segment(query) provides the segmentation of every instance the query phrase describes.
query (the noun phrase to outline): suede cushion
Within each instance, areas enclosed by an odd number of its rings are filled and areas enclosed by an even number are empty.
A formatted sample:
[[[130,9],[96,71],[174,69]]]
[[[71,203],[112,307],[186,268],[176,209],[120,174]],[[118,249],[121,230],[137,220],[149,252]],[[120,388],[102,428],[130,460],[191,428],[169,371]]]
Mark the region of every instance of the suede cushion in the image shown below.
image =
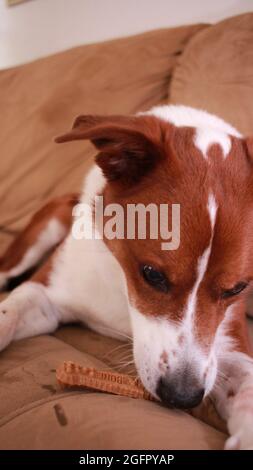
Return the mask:
[[[203,30],[189,42],[180,58],[172,80],[169,96],[169,101],[174,104],[182,104],[205,109],[210,112],[218,115],[236,127],[243,133],[249,135],[253,133],[253,13],[249,13],[228,19]]]
[[[183,412],[167,409],[155,403],[101,393],[61,390],[56,383],[55,368],[65,360],[72,360],[84,365],[104,368],[108,368],[107,358],[112,353],[115,361],[120,342],[107,338],[77,327],[68,327],[58,332],[58,338],[45,336],[20,341],[11,345],[7,350],[1,353],[0,370],[0,449],[174,449],[220,449],[224,446],[225,434]],[[66,343],[67,337],[72,338],[79,350]],[[80,350],[84,343],[91,354]],[[118,352],[118,361],[122,354]]]
[[[131,38],[78,48],[13,69],[0,72],[1,129],[0,134],[1,149],[0,172],[0,250],[4,249],[13,236],[5,230],[20,230],[38,207],[53,196],[79,189],[82,180],[93,159],[94,151],[90,144],[81,142],[59,146],[53,145],[53,137],[69,128],[75,115],[82,113],[130,113],[168,100],[168,85],[175,65],[185,45],[192,36],[205,27],[198,25],[153,32]],[[166,409],[155,403],[96,393],[59,390],[55,378],[55,369],[63,360],[74,360],[84,365],[90,365],[103,368],[110,367],[133,374],[132,367],[123,367],[125,347],[117,341],[102,337],[79,327],[68,327],[58,331],[55,337],[43,336],[14,343],[5,351],[1,353],[0,368],[0,448],[42,449],[91,448],[103,449],[130,448],[219,449],[223,447],[226,434],[184,413]],[[211,423],[210,414],[196,411],[197,415]]]
[[[168,92],[167,88],[177,59],[190,37],[204,27],[200,25],[155,31],[128,38],[75,48],[22,66],[0,72],[0,144],[1,148],[0,167],[0,235],[2,226],[20,230],[31,216],[44,202],[57,195],[79,190],[84,176],[91,164],[95,151],[89,142],[79,142],[62,145],[55,145],[53,138],[71,128],[74,119],[78,114],[93,113],[109,114],[118,113],[132,113],[166,100]]]

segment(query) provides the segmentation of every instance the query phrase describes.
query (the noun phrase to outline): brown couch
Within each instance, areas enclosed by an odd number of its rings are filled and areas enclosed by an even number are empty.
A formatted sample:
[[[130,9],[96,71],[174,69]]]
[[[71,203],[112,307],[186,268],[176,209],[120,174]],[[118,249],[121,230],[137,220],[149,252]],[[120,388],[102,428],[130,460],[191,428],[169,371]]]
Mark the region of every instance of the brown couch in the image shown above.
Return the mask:
[[[0,169],[0,254],[40,206],[54,196],[79,189],[85,173],[93,161],[94,150],[88,142],[79,142],[58,146],[53,141],[53,137],[69,128],[75,116],[80,113],[133,113],[159,103],[179,103],[204,108],[225,118],[246,134],[253,132],[253,14],[247,14],[212,25],[198,25],[155,31],[129,38],[93,45],[83,46],[19,67],[0,72],[0,140],[1,146]],[[53,336],[42,336],[17,342],[0,354],[0,449],[138,449],[221,449],[226,438],[226,430],[210,405],[196,409],[193,416],[183,412],[167,409],[155,403],[99,393],[60,390],[56,385],[55,368],[64,360],[75,360],[85,365],[113,368],[131,373],[132,369],[121,367],[131,347],[126,344],[122,349],[119,341],[103,337],[78,326],[60,328]]]

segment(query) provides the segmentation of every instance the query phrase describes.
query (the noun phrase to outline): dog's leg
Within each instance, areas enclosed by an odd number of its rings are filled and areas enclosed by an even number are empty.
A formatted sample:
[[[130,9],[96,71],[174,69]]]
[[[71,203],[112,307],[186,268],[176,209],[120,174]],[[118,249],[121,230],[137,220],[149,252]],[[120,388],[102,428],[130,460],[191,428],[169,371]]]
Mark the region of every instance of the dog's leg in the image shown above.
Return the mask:
[[[47,291],[47,287],[37,282],[26,282],[12,291],[8,297],[0,303],[0,351],[4,349],[12,340],[16,340],[43,334],[51,333],[56,330],[60,322],[64,322],[73,321],[71,314],[56,306],[50,299]]]
[[[230,437],[225,444],[225,449],[253,449],[253,360],[246,334],[246,323],[245,318],[238,318],[235,323],[230,335],[235,342],[235,351],[223,351],[218,362],[218,371],[216,383],[213,391],[211,395],[218,412],[225,421],[226,419]]]
[[[67,234],[71,225],[72,217],[72,211],[73,207],[78,201],[77,195],[67,195],[56,199],[50,202],[35,214],[26,228],[17,237],[9,247],[2,258],[0,258],[0,290],[6,289],[10,290],[17,285],[22,282],[22,275],[37,266],[49,252],[63,240]]]

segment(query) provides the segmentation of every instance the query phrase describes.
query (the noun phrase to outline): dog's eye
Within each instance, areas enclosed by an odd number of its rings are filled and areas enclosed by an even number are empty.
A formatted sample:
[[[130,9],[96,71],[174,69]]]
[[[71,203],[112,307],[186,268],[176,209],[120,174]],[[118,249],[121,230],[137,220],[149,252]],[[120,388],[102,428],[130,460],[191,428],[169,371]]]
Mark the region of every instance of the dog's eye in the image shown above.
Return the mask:
[[[165,275],[161,272],[149,265],[145,265],[143,266],[142,267],[142,274],[146,282],[148,283],[155,288],[163,292],[167,293],[169,289],[169,283]]]
[[[231,289],[223,291],[222,295],[220,296],[224,299],[237,295],[240,293],[247,287],[248,283],[244,282],[241,282],[237,284]]]

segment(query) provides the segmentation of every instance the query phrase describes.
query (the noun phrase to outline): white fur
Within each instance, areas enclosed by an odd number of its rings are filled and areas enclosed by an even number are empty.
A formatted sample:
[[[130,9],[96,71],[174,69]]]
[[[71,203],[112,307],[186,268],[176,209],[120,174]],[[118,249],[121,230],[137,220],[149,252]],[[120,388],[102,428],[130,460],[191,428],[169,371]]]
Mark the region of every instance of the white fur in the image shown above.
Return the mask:
[[[43,255],[49,251],[52,246],[54,246],[62,240],[66,234],[66,229],[60,221],[54,218],[52,218],[48,223],[44,230],[40,234],[37,241],[33,245],[26,253],[20,263],[8,272],[8,277],[14,277],[19,275],[24,272],[31,267],[36,265],[37,262],[39,262]]]
[[[213,194],[211,194],[213,193],[209,194],[207,208],[210,220],[212,232],[212,237],[216,220],[218,205],[217,207],[217,203]]]
[[[223,343],[223,348],[220,343],[219,358],[219,362],[218,367],[221,372],[218,377],[212,396],[216,409],[222,418],[227,421],[227,426],[231,437],[226,442],[225,449],[229,450],[236,449],[253,450],[253,428],[252,424],[253,416],[253,359],[245,354],[237,351],[234,343],[233,345],[227,336],[227,342]],[[233,315],[231,309],[229,315]],[[225,322],[225,324],[228,320],[228,315]]]
[[[158,379],[167,373],[178,373],[180,376],[180,371],[186,367],[190,369],[193,375],[206,389],[208,394],[213,385],[209,373],[205,379],[204,374],[210,362],[210,358],[201,350],[201,348],[193,338],[192,334],[188,330],[186,322],[172,322],[164,315],[156,318],[142,313],[132,306],[130,310],[133,334],[134,356],[142,382],[150,393],[156,396],[156,390]],[[168,369],[162,358],[164,351],[168,357]],[[185,338],[183,344],[179,344],[179,338],[182,333]]]
[[[207,159],[209,155],[207,155],[210,145],[214,144],[218,144],[221,146],[223,153],[223,157],[226,158],[231,150],[231,140],[229,135],[224,132],[217,129],[207,128],[209,129],[203,128],[197,128],[194,141],[196,147],[202,152],[203,156]]]
[[[210,244],[203,254],[198,260],[197,265],[197,278],[192,290],[189,295],[185,311],[185,321],[188,325],[189,331],[193,329],[194,320],[194,316],[196,308],[197,300],[197,295],[199,287],[204,277],[207,267],[211,251],[211,241]]]
[[[229,333],[229,329],[231,321],[234,315],[234,310],[236,307],[236,303],[227,308],[224,317],[217,330],[214,341],[213,345],[213,349],[215,353],[219,360],[221,360],[225,354],[234,350],[237,345],[234,340],[230,337]]]
[[[144,315],[135,308],[130,306],[134,343],[134,354],[139,373],[145,386],[154,395],[158,377],[167,371],[159,370],[159,362],[164,351],[168,356],[169,372],[179,371],[186,366],[190,367],[193,374],[205,388],[205,394],[208,394],[212,388],[215,380],[217,368],[217,363],[213,350],[208,356],[202,349],[195,338],[194,331],[194,319],[197,302],[197,297],[198,289],[206,271],[211,250],[211,241],[210,244],[198,261],[197,266],[197,278],[192,290],[189,294],[182,321],[177,323],[169,320],[170,312],[160,312],[160,316],[156,318],[152,316]],[[182,334],[184,337],[183,346],[179,343],[178,339]],[[208,367],[208,373],[204,380],[204,374]],[[177,355],[172,354],[173,350]]]
[[[27,251],[20,262],[14,267],[5,272],[0,273],[0,289],[5,286],[8,279],[16,277],[25,272],[32,267],[34,267],[50,249],[53,245],[54,246],[62,240],[66,234],[66,229],[60,221],[54,218],[52,218],[48,223],[44,230],[40,234],[37,240]]]
[[[192,331],[194,323],[194,315],[196,307],[198,290],[206,272],[212,248],[213,234],[216,216],[217,209],[217,205],[214,196],[210,193],[208,200],[207,208],[210,219],[211,229],[211,236],[210,240],[209,245],[204,252],[202,256],[198,259],[197,264],[197,278],[192,290],[188,298],[187,305],[185,311],[185,320],[184,320],[187,324],[189,331]]]
[[[43,285],[32,282],[27,282],[14,290],[5,300],[0,303],[0,351],[6,347],[12,339],[16,340],[40,334],[52,333],[56,329],[59,324],[60,312],[54,304],[50,300],[47,294],[47,290]]]
[[[81,320],[95,330],[108,335],[121,337],[131,333],[126,290],[125,276],[118,262],[100,238],[76,240],[70,233],[56,260],[53,271],[50,277],[50,284],[48,290],[49,297],[66,312],[73,312],[73,320]],[[105,180],[99,167],[94,167],[88,175],[81,201],[86,204],[92,204],[95,195],[102,191]],[[92,222],[92,210],[86,222],[89,226]],[[63,312],[62,321],[65,321]]]
[[[253,361],[249,364],[243,366],[243,357],[234,358],[234,366],[236,370],[236,378],[237,388],[235,397],[229,402],[228,419],[228,429],[231,436],[228,440],[225,447],[227,450],[232,449],[236,446],[237,449],[253,450],[253,425],[252,427],[253,417]],[[240,365],[243,372],[241,375],[238,370],[238,365]],[[247,355],[244,359],[248,360]],[[245,397],[245,391],[247,395]],[[241,376],[241,382],[240,379],[240,374]]]
[[[201,152],[204,158],[207,158],[207,153],[208,149],[211,145],[216,143],[220,145],[222,149],[224,158],[226,158],[231,148],[231,142],[230,135],[240,138],[243,136],[233,127],[217,116],[207,113],[206,111],[194,109],[190,107],[179,105],[171,105],[169,106],[158,106],[153,108],[149,111],[141,114],[154,115],[161,119],[171,123],[178,127],[187,126],[196,128],[195,138],[194,142],[196,146]]]
[[[210,392],[215,380],[217,363],[213,352],[208,356],[204,353],[194,337],[193,326],[194,328],[194,318],[197,302],[197,295],[199,287],[204,277],[207,268],[212,246],[213,234],[215,224],[217,209],[217,205],[214,197],[211,193],[208,199],[207,210],[210,218],[211,232],[210,243],[197,263],[197,276],[196,281],[190,294],[185,309],[183,319],[180,323],[172,322],[168,319],[170,312],[160,312],[160,316],[156,318],[150,316],[144,315],[133,306],[130,305],[134,342],[134,354],[136,363],[143,382],[147,388],[151,393],[155,394],[156,385],[159,377],[162,373],[166,373],[166,367],[164,371],[159,366],[164,351],[168,356],[169,371],[172,373],[186,365],[190,365],[193,373],[205,387],[206,394]],[[180,335],[184,335],[184,340],[183,345],[179,344],[178,339]],[[204,380],[204,373],[210,364],[209,371]],[[174,351],[176,355],[171,354]]]
[[[117,260],[100,239],[88,240],[76,240],[70,234],[59,252],[51,274],[49,287],[26,283],[14,291],[0,306],[0,349],[4,348],[11,340],[47,332],[52,332],[60,322],[81,321],[99,332],[120,338],[133,335],[135,360],[144,385],[155,395],[158,377],[166,372],[168,365],[171,371],[180,371],[184,364],[190,364],[193,371],[206,388],[206,394],[211,390],[216,377],[217,367],[226,375],[234,371],[234,386],[237,391],[242,386],[252,386],[253,397],[253,370],[252,361],[247,356],[232,351],[234,345],[227,334],[229,322],[233,314],[233,308],[228,308],[224,320],[219,327],[210,354],[204,353],[194,336],[193,327],[198,291],[206,271],[211,250],[217,210],[217,205],[213,195],[209,195],[207,210],[210,218],[211,234],[209,245],[198,261],[196,268],[197,279],[186,303],[184,319],[180,322],[172,322],[165,318],[171,312],[159,312],[156,318],[144,315],[131,304],[128,296],[125,275]],[[195,142],[205,157],[209,145],[216,142],[220,144],[225,158],[231,146],[229,135],[241,136],[236,130],[222,120],[205,112],[181,106],[165,106],[152,109],[149,113],[176,125],[196,127]],[[227,446],[233,447],[248,448],[253,446],[252,414],[243,411],[240,405],[232,407],[224,395],[219,403],[221,408],[226,408],[229,428],[233,438]],[[95,166],[86,180],[81,202],[92,204],[95,195],[102,191],[105,181],[100,169]],[[28,256],[29,262],[36,260],[36,252]],[[179,337],[183,333],[186,340],[180,345]],[[164,352],[168,353],[168,364],[163,357]],[[42,241],[37,247],[41,251],[41,246],[46,247]],[[86,224],[91,224],[91,212]],[[27,258],[23,263],[23,269],[28,263]]]

